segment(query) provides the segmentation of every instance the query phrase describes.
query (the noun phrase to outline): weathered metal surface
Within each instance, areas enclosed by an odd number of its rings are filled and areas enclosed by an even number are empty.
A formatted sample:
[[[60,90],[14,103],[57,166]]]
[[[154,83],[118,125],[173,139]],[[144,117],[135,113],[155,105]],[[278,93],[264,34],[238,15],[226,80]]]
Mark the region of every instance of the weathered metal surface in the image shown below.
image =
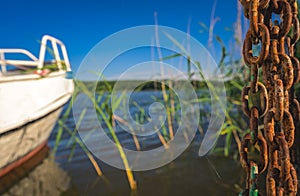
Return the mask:
[[[259,195],[259,188],[257,185],[258,175],[262,173],[268,164],[266,180],[266,191],[267,195],[296,195],[298,188],[298,182],[295,168],[291,161],[293,147],[295,138],[295,132],[299,131],[295,126],[298,122],[300,113],[299,104],[294,94],[294,86],[299,80],[299,62],[294,56],[294,46],[299,38],[299,27],[297,2],[294,0],[239,0],[244,7],[245,15],[250,21],[250,27],[244,42],[243,53],[244,60],[246,64],[250,69],[251,80],[242,93],[243,110],[250,120],[250,132],[244,136],[240,150],[241,162],[247,173],[246,188],[242,195]],[[260,153],[260,157],[258,161],[250,159],[248,153],[250,144],[255,147],[258,143]],[[260,50],[254,56],[253,45],[260,46]],[[280,21],[272,19],[274,14],[280,16]],[[263,132],[258,129],[259,123],[264,124]],[[259,69],[261,68],[262,83],[260,83],[260,78]],[[257,170],[254,176],[253,172],[253,168]]]

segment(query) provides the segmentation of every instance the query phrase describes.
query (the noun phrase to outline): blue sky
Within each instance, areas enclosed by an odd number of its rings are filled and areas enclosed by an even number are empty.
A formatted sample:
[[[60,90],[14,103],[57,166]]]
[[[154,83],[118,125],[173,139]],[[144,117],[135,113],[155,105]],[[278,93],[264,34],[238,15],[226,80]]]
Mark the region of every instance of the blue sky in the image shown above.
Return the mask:
[[[189,21],[191,34],[193,36],[203,44],[207,44],[208,32],[199,32],[202,28],[199,24],[199,22],[209,25],[210,16],[214,1],[212,0],[174,0],[170,1],[154,0],[112,0],[108,1],[90,0],[65,1],[67,0],[45,0],[41,1],[35,0],[22,0],[16,1],[12,0],[1,2],[1,19],[0,44],[0,48],[14,48],[16,47],[29,49],[32,53],[37,55],[39,50],[39,45],[38,41],[45,34],[50,34],[60,39],[66,44],[71,62],[75,71],[84,57],[93,46],[106,37],[120,30],[131,27],[141,25],[154,25],[154,13],[157,13],[158,24],[172,27],[186,32]],[[220,21],[216,25],[215,30],[215,34],[220,35],[226,44],[233,39],[233,35],[232,31],[225,30],[225,28],[232,28],[237,16],[237,0],[217,0],[215,17],[219,17]]]

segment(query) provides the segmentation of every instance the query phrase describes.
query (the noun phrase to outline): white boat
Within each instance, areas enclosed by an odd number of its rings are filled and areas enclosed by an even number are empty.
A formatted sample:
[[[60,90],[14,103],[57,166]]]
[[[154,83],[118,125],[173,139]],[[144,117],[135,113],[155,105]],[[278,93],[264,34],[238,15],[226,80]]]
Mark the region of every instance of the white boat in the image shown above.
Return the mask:
[[[70,99],[74,89],[73,81],[70,76],[71,69],[65,45],[59,40],[46,34],[42,39],[38,58],[28,51],[23,49],[0,49],[0,126],[0,177],[6,174],[36,152],[45,145],[50,134],[61,111],[62,106]],[[48,62],[45,61],[48,45],[52,46],[51,50],[54,56],[52,60]],[[26,55],[27,59],[23,60],[7,58],[17,54]]]

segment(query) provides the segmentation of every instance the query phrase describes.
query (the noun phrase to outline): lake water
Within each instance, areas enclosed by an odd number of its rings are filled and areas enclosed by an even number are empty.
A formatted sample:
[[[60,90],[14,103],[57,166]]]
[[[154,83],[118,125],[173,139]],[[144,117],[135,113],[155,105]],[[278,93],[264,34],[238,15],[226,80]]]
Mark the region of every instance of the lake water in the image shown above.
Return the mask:
[[[47,192],[33,192],[37,195],[56,195],[60,193],[64,195],[114,195],[118,196],[129,195],[225,195],[237,195],[242,189],[245,175],[238,161],[220,156],[210,155],[203,157],[198,157],[198,152],[201,142],[202,135],[197,131],[195,138],[189,147],[176,159],[170,163],[162,167],[151,170],[134,172],[134,176],[137,183],[137,192],[131,192],[125,171],[113,167],[96,158],[104,176],[99,177],[89,159],[79,145],[68,145],[70,135],[66,132],[63,133],[62,138],[55,157],[48,157],[38,166],[41,171],[37,174],[29,174],[14,186],[14,190],[20,190],[17,193],[22,194],[23,185],[34,186],[39,182],[41,187],[47,187],[46,184],[52,184],[59,191]],[[146,107],[148,94],[144,92],[140,92],[140,94],[135,95],[137,103]],[[55,142],[58,129],[58,124],[54,129],[49,139],[49,148],[53,149]],[[75,126],[74,120],[71,114],[66,121],[66,126],[73,130]],[[147,143],[147,148],[156,148],[160,141],[156,138]],[[132,143],[132,137],[120,137],[121,143]],[[32,180],[33,176],[39,176],[44,179],[40,182],[36,180],[30,185],[28,181]],[[205,105],[200,109],[205,113],[208,107]],[[12,195],[15,193],[10,190],[5,194]],[[54,181],[53,179],[64,179],[63,182]],[[203,122],[203,128],[207,127],[208,118],[207,122]],[[108,149],[105,153],[111,153]],[[48,174],[51,178],[45,178]],[[73,159],[69,160],[71,154]],[[207,119],[207,114],[203,116]],[[61,187],[57,188],[59,183]]]

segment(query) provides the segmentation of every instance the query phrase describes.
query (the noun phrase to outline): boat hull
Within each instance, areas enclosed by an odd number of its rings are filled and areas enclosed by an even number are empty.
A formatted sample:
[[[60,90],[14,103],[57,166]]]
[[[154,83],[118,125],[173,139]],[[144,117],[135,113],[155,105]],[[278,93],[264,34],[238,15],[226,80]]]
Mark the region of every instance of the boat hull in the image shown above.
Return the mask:
[[[60,108],[46,115],[19,128],[9,131],[4,134],[0,135],[0,149],[1,147],[0,156],[0,178],[5,175],[9,173],[9,172],[17,167],[39,151],[40,147],[46,143],[49,136],[54,127],[59,116],[63,108]]]
[[[25,124],[35,120],[55,110],[65,104],[69,100],[74,89],[73,80],[65,78],[66,72],[62,71],[54,72],[44,77],[42,77],[36,74],[19,75],[6,77],[0,77],[0,134],[5,133],[5,132],[22,126]]]
[[[18,163],[24,162],[29,155],[34,153],[39,146],[46,142],[58,119],[64,105],[71,98],[74,88],[73,80],[66,78],[66,71],[58,71],[42,77],[36,74],[30,74],[0,77],[0,162],[0,177],[4,175],[13,168],[18,166]]]

